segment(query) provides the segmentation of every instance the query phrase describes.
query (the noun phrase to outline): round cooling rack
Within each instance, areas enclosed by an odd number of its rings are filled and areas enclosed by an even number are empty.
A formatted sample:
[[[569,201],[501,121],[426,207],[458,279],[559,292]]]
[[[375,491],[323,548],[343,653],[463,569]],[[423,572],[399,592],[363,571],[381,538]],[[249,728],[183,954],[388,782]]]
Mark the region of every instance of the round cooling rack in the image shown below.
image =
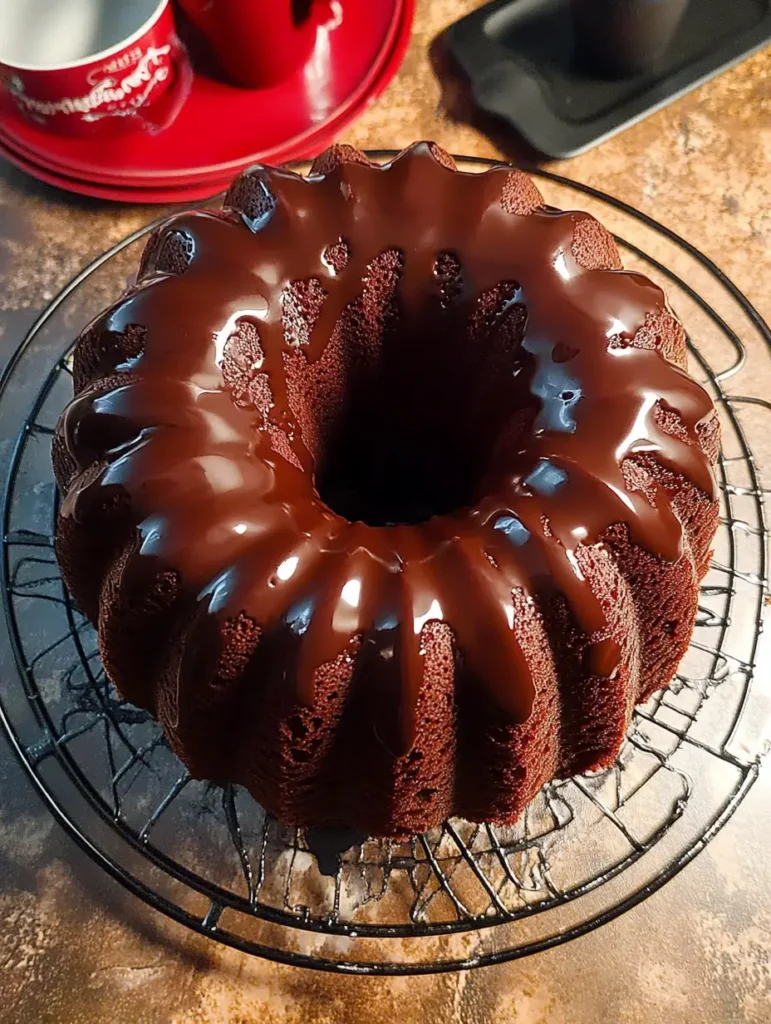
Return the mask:
[[[333,834],[309,836],[274,821],[239,787],[219,788],[190,778],[149,715],[123,702],[104,676],[93,629],[67,597],[51,547],[58,500],[50,467],[50,441],[58,416],[71,395],[72,338],[130,283],[151,224],[108,251],[72,281],[40,316],[7,367],[0,386],[0,437],[18,437],[11,451],[0,450],[4,490],[0,575],[8,639],[0,648],[0,716],[14,750],[52,814],[96,863],[142,900],[198,932],[253,954],[293,965],[358,974],[410,974],[464,969],[521,957],[579,936],[624,912],[661,886],[691,860],[730,818],[756,778],[767,741],[771,698],[762,633],[768,562],[763,461],[771,465],[769,403],[751,393],[759,369],[768,373],[771,333],[755,309],[711,261],[664,226],[594,189],[541,171],[542,191],[553,206],[587,208],[615,232],[627,267],[641,270],[663,285],[689,332],[693,371],[711,392],[723,423],[723,453],[717,470],[722,516],[710,571],[703,584],[694,639],[672,685],[637,709],[622,751],[610,770],[545,785],[516,826],[504,828],[455,820],[404,843]],[[458,158],[462,170],[485,170],[489,162]]]

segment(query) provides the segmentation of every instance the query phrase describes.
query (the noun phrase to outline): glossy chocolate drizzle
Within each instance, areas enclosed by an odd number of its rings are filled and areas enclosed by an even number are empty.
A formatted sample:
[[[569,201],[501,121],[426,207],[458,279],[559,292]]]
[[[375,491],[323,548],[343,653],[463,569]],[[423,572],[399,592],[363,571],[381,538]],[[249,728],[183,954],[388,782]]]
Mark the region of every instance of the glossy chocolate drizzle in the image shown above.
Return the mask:
[[[64,514],[75,516],[107,486],[128,491],[141,539],[137,559],[149,554],[177,570],[197,601],[199,618],[231,619],[242,611],[299,646],[295,684],[302,702],[313,704],[315,669],[340,655],[357,636],[373,647],[400,698],[404,750],[414,742],[416,705],[422,679],[421,629],[432,619],[448,622],[466,666],[515,722],[529,717],[534,696],[531,672],[516,637],[512,591],[563,593],[589,642],[590,671],[611,676],[621,657],[600,602],[582,573],[575,551],[598,540],[610,524],[626,523],[632,540],[668,562],[684,554],[684,532],[665,489],[656,483],[653,499],[625,483],[623,459],[645,452],[713,497],[714,479],[696,430],[714,411],[704,389],[658,353],[629,343],[648,317],[668,311],[661,289],[634,272],[583,269],[572,252],[574,231],[585,215],[543,208],[522,216],[507,211],[500,200],[511,172],[505,166],[470,175],[442,166],[423,143],[382,168],[349,162],[306,179],[288,171],[257,167],[248,172],[252,190],[263,193],[258,212],[182,213],[167,228],[186,238],[191,261],[183,274],[149,272],[96,326],[117,333],[137,324],[145,330],[143,352],[108,372],[127,375],[124,386],[86,388],[67,408],[60,429],[78,470],[64,502]],[[403,324],[424,314],[427,293],[438,296],[437,253],[453,254],[462,270],[461,316],[469,317],[479,296],[504,282],[516,282],[509,300],[526,310],[523,336],[510,365],[534,414],[517,444],[498,452],[484,474],[484,487],[471,504],[412,525],[371,525],[339,516],[321,500],[314,483],[314,455],[306,444],[287,381],[291,360],[319,361],[342,315],[359,296],[374,259],[387,250],[401,254],[394,298]],[[246,321],[258,334],[253,370],[270,384],[263,407],[236,401],[223,380],[222,364],[232,335]],[[318,281],[322,300],[307,338],[290,337],[285,322],[285,295],[292,282]],[[688,436],[664,432],[656,415],[656,406],[676,412]],[[345,266],[329,258],[336,245],[346,247]],[[435,337],[435,360],[443,359],[442,337]],[[277,431],[285,439],[284,456],[276,450]]]

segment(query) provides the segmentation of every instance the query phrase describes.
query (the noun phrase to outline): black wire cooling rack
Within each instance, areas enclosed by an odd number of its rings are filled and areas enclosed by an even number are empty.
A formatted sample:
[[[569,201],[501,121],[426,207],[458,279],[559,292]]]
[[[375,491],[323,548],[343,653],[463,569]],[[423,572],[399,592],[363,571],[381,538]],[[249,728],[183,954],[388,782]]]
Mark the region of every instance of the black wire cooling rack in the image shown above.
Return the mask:
[[[119,699],[100,664],[94,630],[68,598],[54,559],[52,541],[58,499],[50,467],[50,440],[58,414],[71,393],[71,340],[88,319],[126,286],[151,223],[107,252],[72,281],[35,322],[0,381],[0,436],[19,436],[0,464],[7,472],[3,501],[0,579],[9,642],[0,653],[0,718],[18,758],[54,817],[97,864],[142,900],[197,932],[253,954],[298,966],[360,974],[428,973],[480,966],[523,956],[582,935],[641,901],[689,862],[728,820],[757,777],[766,738],[767,693],[757,679],[767,580],[766,493],[754,451],[768,433],[769,402],[735,390],[768,355],[771,333],[755,309],[711,261],[664,226],[596,190],[541,171],[547,200],[571,206],[576,194],[614,230],[627,263],[662,281],[691,332],[693,365],[718,405],[725,443],[718,469],[722,516],[711,569],[702,587],[698,621],[691,647],[672,685],[638,708],[620,756],[611,770],[547,784],[515,827],[502,828],[453,820],[404,844],[334,833],[305,835],[270,818],[240,788],[220,788],[190,779],[150,716]],[[488,162],[458,158],[463,169],[484,169]]]

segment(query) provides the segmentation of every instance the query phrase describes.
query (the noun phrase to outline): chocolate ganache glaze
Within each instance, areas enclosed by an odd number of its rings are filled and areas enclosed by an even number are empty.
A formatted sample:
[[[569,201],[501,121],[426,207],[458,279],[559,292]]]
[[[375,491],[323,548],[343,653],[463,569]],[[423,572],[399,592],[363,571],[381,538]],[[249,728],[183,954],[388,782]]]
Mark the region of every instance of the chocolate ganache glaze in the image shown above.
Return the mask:
[[[381,168],[354,151],[317,164],[307,179],[287,170],[254,167],[232,187],[223,213],[187,212],[172,218],[149,245],[137,285],[89,328],[89,337],[124,339],[92,356],[87,383],[68,407],[58,428],[70,466],[61,515],[86,523],[90,507],[127,494],[137,538],[126,572],[151,579],[165,566],[181,578],[187,646],[176,670],[175,703],[210,684],[217,665],[202,655],[226,624],[245,614],[296,667],[286,680],[303,705],[313,707],[318,670],[353,648],[394,698],[397,727],[380,738],[400,755],[415,742],[427,622],[447,623],[459,658],[510,722],[526,722],[536,695],[531,663],[514,629],[515,591],[530,599],[561,593],[587,641],[587,672],[613,678],[621,656],[606,610],[582,567],[581,549],[597,543],[612,524],[626,524],[630,541],[668,564],[682,558],[688,541],[665,480],[649,475],[636,487],[626,467],[649,459],[715,501],[713,470],[701,441],[715,411],[705,391],[656,347],[656,324],[673,320],[660,288],[636,272],[587,268],[580,239],[608,245],[609,261],[619,267],[612,241],[589,215],[544,207],[535,189],[503,165],[478,174],[457,172],[442,150],[420,143]],[[647,348],[632,342],[647,332],[655,339]]]

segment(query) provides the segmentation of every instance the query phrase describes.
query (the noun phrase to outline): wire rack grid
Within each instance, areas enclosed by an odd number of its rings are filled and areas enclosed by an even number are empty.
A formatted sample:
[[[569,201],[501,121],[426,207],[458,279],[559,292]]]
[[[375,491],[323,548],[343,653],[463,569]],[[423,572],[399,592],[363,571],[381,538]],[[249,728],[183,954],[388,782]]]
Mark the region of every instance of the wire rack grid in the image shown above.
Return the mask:
[[[547,784],[515,827],[502,828],[453,820],[404,844],[341,833],[307,834],[273,820],[241,790],[191,780],[149,715],[123,702],[107,680],[100,662],[94,630],[70,600],[57,569],[52,546],[58,499],[50,470],[50,440],[58,414],[71,393],[71,342],[80,327],[127,284],[150,225],[118,244],[78,275],[37,319],[0,381],[0,434],[18,428],[15,444],[5,456],[0,577],[8,640],[1,653],[0,720],[23,767],[54,817],[97,864],[138,897],[189,928],[248,952],[285,963],[347,973],[404,974],[456,970],[521,957],[581,935],[637,904],[686,865],[730,818],[758,775],[771,700],[759,671],[767,587],[766,488],[758,461],[771,407],[761,396],[738,393],[734,384],[768,356],[771,332],[751,304],[708,258],[656,221],[593,189],[541,171],[548,201],[570,206],[576,194],[614,230],[626,262],[661,281],[690,330],[693,366],[719,406],[725,446],[718,468],[722,516],[712,566],[703,586],[692,646],[671,686],[637,709],[618,762],[608,771]],[[490,164],[459,157],[463,169],[482,170]]]

